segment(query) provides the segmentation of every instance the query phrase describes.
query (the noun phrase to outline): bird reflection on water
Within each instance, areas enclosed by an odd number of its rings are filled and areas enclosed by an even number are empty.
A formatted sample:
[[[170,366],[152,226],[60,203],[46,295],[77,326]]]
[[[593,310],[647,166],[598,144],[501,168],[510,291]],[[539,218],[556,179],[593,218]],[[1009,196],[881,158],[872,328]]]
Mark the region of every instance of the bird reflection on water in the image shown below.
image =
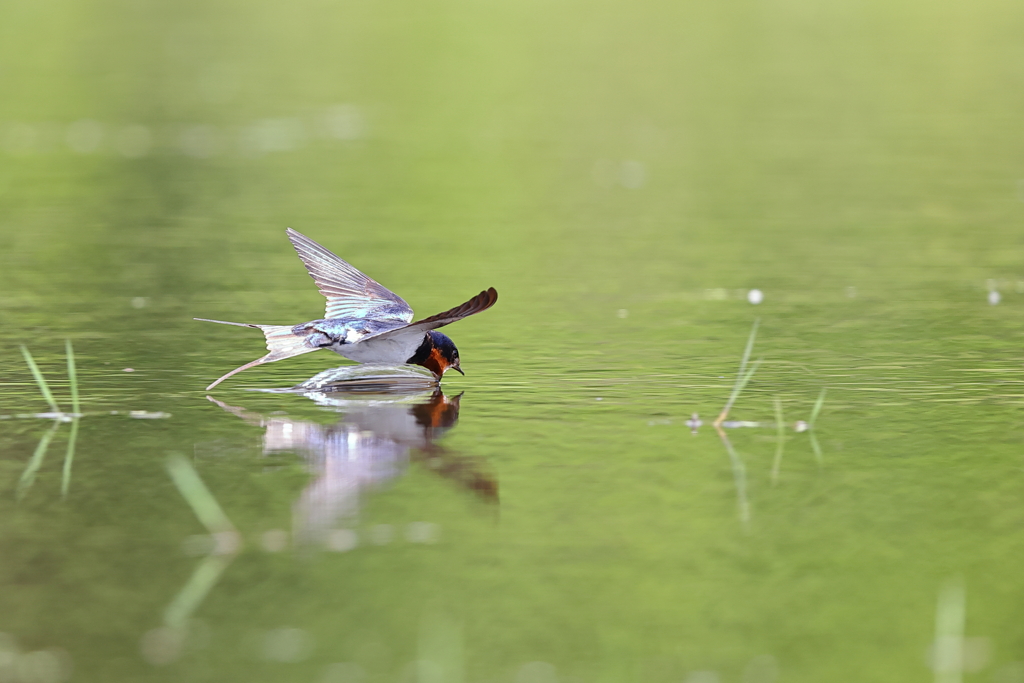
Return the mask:
[[[476,494],[485,501],[497,503],[499,484],[480,459],[458,454],[437,443],[458,421],[462,394],[448,398],[438,386],[416,390],[406,385],[389,390],[386,384],[374,384],[370,394],[365,384],[349,383],[343,380],[331,383],[318,382],[316,390],[309,390],[309,381],[292,390],[340,413],[338,422],[328,425],[278,415],[266,416],[207,397],[210,401],[247,422],[264,429],[263,454],[293,452],[302,456],[314,478],[301,494],[293,508],[294,540],[304,544],[330,544],[334,531],[355,525],[365,493],[384,487],[401,476],[412,461],[421,463],[437,474]]]

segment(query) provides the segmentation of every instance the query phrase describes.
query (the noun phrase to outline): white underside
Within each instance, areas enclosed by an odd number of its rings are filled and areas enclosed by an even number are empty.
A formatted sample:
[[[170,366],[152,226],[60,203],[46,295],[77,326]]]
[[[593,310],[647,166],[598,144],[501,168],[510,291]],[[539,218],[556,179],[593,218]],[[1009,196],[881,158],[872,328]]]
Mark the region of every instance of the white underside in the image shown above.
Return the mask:
[[[372,339],[350,344],[335,344],[329,348],[345,358],[361,363],[403,364],[413,356],[423,341],[423,333],[415,335],[401,335],[384,339]]]

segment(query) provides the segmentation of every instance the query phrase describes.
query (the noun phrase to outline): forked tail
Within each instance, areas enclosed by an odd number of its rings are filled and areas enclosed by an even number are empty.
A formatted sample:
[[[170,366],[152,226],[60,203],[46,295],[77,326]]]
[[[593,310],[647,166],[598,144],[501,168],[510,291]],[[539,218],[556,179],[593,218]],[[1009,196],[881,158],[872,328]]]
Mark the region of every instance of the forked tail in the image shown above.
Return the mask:
[[[318,347],[312,347],[308,345],[304,334],[298,335],[294,333],[292,326],[267,325],[248,324],[206,319],[195,318],[194,320],[259,329],[264,333],[269,354],[239,367],[227,373],[208,386],[205,390],[210,390],[226,379],[240,372],[255,366],[288,358],[318,350]]]

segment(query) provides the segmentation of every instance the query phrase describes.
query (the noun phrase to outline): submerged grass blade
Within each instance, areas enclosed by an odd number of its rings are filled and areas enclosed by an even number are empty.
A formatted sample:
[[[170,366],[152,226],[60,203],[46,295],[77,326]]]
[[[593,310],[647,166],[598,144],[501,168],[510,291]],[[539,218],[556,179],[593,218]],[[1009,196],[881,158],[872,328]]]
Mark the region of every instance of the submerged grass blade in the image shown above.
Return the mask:
[[[69,383],[72,405],[72,412],[76,414],[80,412],[76,366],[71,342],[68,338],[66,341],[66,353]]]
[[[43,462],[48,447],[61,422],[54,421],[53,425],[42,437],[19,480],[16,492],[16,496],[17,500],[21,500],[25,495],[33,483],[36,475]]]
[[[21,345],[21,351],[44,397],[54,413],[59,413],[61,412],[55,401],[51,392],[44,378],[27,347]]]
[[[823,406],[827,388],[823,386],[821,391],[812,410],[808,423],[808,428],[813,428],[816,420]]]
[[[813,450],[815,455],[816,460],[819,465],[822,464],[822,450],[813,430],[809,431],[809,437],[811,444]]]
[[[774,405],[777,429],[777,441],[776,450],[771,473],[771,479],[773,487],[777,483],[783,454],[784,442],[784,426],[782,408],[780,399],[776,396],[774,399]]]
[[[822,450],[814,432],[814,426],[822,408],[826,395],[827,387],[822,387],[821,391],[813,407],[808,422],[808,430],[809,438],[817,463],[821,466],[823,459],[822,454]]]
[[[186,500],[204,526],[213,534],[224,532],[235,532],[235,528],[205,485],[191,464],[181,455],[175,454],[168,457],[166,466],[174,482],[182,495]]]
[[[75,447],[79,425],[79,419],[75,418],[72,422],[72,424],[63,469],[61,490],[62,496],[66,496],[68,492],[70,484],[73,459],[74,459]]]
[[[219,556],[213,555],[205,558],[196,568],[192,576],[167,607],[164,612],[164,621],[167,626],[174,628],[183,628],[191,615],[202,602],[213,587],[218,581],[221,575],[234,558],[230,556]]]
[[[716,426],[716,430],[725,448],[729,458],[734,477],[734,482],[737,494],[738,513],[741,523],[746,527],[750,520],[750,507],[746,490],[746,470],[743,461],[733,447],[722,427]]]

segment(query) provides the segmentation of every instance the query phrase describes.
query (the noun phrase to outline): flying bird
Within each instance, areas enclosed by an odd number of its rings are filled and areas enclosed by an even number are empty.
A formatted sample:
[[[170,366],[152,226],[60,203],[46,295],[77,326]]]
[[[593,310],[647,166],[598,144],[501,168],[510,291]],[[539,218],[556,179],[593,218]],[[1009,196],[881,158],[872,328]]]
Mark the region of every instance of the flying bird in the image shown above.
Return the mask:
[[[197,318],[195,320],[260,329],[265,336],[269,353],[227,373],[208,386],[210,390],[229,377],[252,367],[327,348],[357,363],[414,364],[430,369],[439,380],[449,368],[465,374],[461,369],[458,350],[450,338],[434,330],[490,308],[497,300],[497,291],[491,287],[464,303],[449,310],[415,322],[412,308],[400,297],[361,272],[313,240],[288,227],[286,234],[319,290],[327,299],[325,318],[290,326],[249,324]]]

